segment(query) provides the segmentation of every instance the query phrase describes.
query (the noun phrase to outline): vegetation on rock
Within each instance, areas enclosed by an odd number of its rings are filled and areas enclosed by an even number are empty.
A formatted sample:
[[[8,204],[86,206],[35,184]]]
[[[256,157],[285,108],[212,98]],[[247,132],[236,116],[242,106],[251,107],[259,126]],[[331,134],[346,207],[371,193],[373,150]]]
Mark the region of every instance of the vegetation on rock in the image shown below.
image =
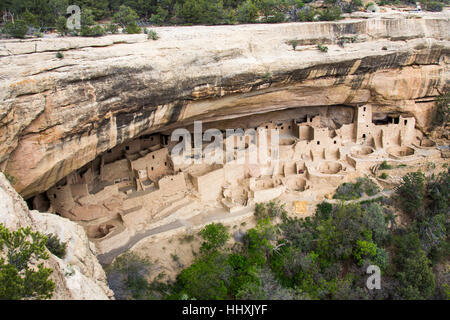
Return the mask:
[[[46,247],[48,241],[47,237],[38,232],[34,232],[29,228],[20,228],[16,231],[11,231],[0,223],[0,300],[33,299],[47,299],[52,297],[55,284],[49,278],[52,272],[51,269],[44,267],[44,261],[49,258]]]

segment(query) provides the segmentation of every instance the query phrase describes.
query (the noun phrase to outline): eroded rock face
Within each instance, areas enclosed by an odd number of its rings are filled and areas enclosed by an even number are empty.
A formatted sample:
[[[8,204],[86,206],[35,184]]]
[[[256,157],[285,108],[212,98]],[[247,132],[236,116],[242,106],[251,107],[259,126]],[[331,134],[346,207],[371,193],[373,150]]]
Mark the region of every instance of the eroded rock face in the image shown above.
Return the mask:
[[[53,270],[51,277],[55,284],[55,291],[52,298],[60,300],[74,299],[79,300],[105,300],[113,298],[113,292],[107,287],[105,273],[94,254],[96,249],[89,241],[82,227],[73,222],[53,214],[42,213],[35,211],[29,211],[24,201],[10,185],[3,174],[0,172],[0,222],[11,230],[15,230],[20,227],[31,227],[34,231],[38,231],[44,234],[56,234],[62,241],[67,242],[67,254],[63,260],[51,254],[49,259],[45,262],[46,266]]]
[[[156,28],[161,40],[147,40],[146,35],[117,35],[93,39],[74,38],[0,41],[0,169],[14,178],[16,190],[26,198],[45,191],[61,179],[113,147],[140,135],[192,124],[194,120],[214,121],[252,114],[299,107],[372,104],[374,111],[407,113],[415,116],[419,126],[427,127],[432,113],[434,97],[447,88],[449,82],[450,22],[447,14],[437,14],[421,19],[383,19],[351,20],[338,22],[172,28]],[[338,46],[336,41],[343,36],[356,37],[356,42]],[[302,43],[295,52],[286,42],[293,39],[300,39]],[[328,54],[318,51],[316,43],[328,43]],[[64,49],[64,59],[57,59],[54,53]]]

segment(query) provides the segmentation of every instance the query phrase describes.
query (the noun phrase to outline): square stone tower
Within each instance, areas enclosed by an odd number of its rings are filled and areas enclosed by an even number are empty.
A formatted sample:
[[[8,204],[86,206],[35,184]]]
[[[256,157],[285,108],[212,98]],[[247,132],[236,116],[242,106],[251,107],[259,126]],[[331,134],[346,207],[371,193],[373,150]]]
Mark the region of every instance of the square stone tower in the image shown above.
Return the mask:
[[[356,143],[362,143],[370,138],[371,138],[372,128],[372,109],[371,105],[365,105],[361,106],[358,106],[357,109],[355,129],[356,131]]]

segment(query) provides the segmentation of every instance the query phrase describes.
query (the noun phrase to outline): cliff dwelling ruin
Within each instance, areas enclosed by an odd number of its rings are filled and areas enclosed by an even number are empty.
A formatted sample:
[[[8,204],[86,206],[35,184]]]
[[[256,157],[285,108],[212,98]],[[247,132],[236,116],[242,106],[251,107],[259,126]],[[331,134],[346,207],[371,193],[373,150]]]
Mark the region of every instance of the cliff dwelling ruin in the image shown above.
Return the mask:
[[[97,246],[100,253],[109,252],[127,243],[133,235],[166,222],[173,222],[181,215],[186,216],[208,210],[233,215],[250,208],[256,203],[269,201],[284,195],[293,195],[298,199],[310,199],[326,186],[337,188],[347,177],[369,173],[372,168],[383,161],[404,162],[412,161],[422,157],[440,157],[440,153],[416,126],[416,120],[413,116],[378,112],[369,105],[298,108],[208,123],[202,129],[217,128],[225,135],[225,128],[255,129],[258,137],[269,134],[273,130],[279,133],[279,160],[256,164],[238,162],[239,152],[248,148],[248,136],[232,136],[233,158],[224,164],[205,164],[177,165],[171,155],[171,151],[178,142],[170,139],[171,131],[147,134],[109,150],[90,163],[65,178],[46,192],[27,200],[34,209],[52,212],[77,222],[84,227],[89,237]],[[293,209],[300,213],[305,210],[307,200],[303,205],[297,201]],[[209,144],[203,141],[203,150]]]

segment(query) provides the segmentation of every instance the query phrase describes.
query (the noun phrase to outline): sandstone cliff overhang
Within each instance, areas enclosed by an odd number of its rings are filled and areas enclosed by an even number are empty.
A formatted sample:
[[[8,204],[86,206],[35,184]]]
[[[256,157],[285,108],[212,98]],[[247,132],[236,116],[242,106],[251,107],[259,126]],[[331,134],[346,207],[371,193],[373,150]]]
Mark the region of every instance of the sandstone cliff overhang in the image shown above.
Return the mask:
[[[167,27],[155,28],[161,38],[156,41],[148,40],[146,35],[116,35],[99,38],[66,38],[0,41],[0,169],[13,178],[15,189],[27,198],[47,190],[61,179],[115,146],[140,135],[190,124],[195,120],[212,121],[296,107],[370,104],[383,110],[406,112],[415,116],[420,127],[427,127],[433,98],[449,88],[450,21],[447,13],[424,15],[419,20],[405,17],[344,20],[337,22],[299,23],[202,27]],[[356,38],[354,43],[346,43],[343,48],[336,43],[344,37]],[[293,39],[301,40],[301,45],[294,51],[288,42]],[[316,49],[319,42],[330,48],[326,54]],[[55,58],[58,51],[64,52],[64,59]]]

